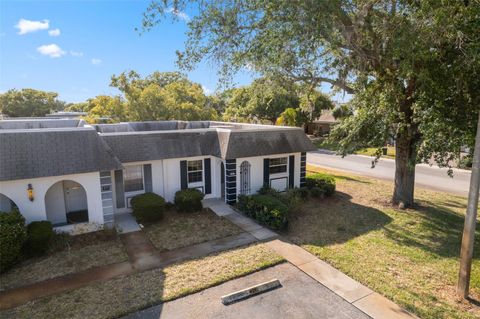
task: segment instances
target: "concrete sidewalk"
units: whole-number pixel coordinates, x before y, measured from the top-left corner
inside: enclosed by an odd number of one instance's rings
[[[391,301],[377,293],[341,272],[302,248],[282,238],[274,232],[256,223],[252,220],[234,211],[231,207],[219,200],[216,201],[212,200],[208,203],[210,209],[216,213],[226,218],[259,240],[269,240],[266,245],[293,265],[312,278],[342,298],[346,301],[372,318],[377,319],[407,319],[418,318]]]
[[[185,297],[168,302],[128,315],[122,319],[184,319],[213,318],[236,319],[240,318],[255,319],[311,318],[346,319],[369,319],[370,317],[289,263],[284,263],[249,275],[228,281],[222,284]],[[226,306],[221,301],[221,296],[273,279],[279,279],[281,287]]]

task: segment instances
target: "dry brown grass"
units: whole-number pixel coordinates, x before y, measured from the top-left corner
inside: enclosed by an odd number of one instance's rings
[[[116,236],[112,239],[96,242],[85,242],[83,236],[81,242],[74,239],[70,247],[62,251],[55,252],[44,257],[29,259],[15,266],[9,271],[0,275],[0,290],[4,290],[26,285],[56,277],[85,270],[90,268],[129,260],[120,240]]]
[[[255,244],[250,246],[211,255],[200,259],[184,262],[162,269],[158,269],[115,279],[68,292],[40,299],[1,313],[0,317],[24,318],[109,318],[121,316],[146,307],[183,296],[249,273],[280,263],[284,260],[262,244]]]
[[[242,230],[223,217],[218,216],[207,208],[199,212],[189,213],[181,213],[174,211],[167,211],[163,219],[156,223],[146,226],[145,231],[147,236],[157,249],[161,250],[171,250],[225,237],[240,233]]]
[[[473,302],[462,301],[456,297],[455,292],[459,264],[458,260],[466,201],[463,197],[417,188],[415,195],[418,206],[413,209],[399,210],[388,204],[393,190],[393,183],[321,169],[316,170],[336,176],[337,192],[333,197],[322,200],[306,201],[291,218],[288,235],[292,240],[340,270],[423,318],[435,319],[450,318],[465,319],[480,318],[480,308]],[[471,294],[474,299],[480,300],[480,245],[476,244],[471,284]]]

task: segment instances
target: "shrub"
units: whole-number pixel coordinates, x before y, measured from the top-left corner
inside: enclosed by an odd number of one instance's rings
[[[278,191],[274,189],[269,186],[265,186],[265,185],[259,189],[257,193],[261,195],[262,195],[278,196],[279,194],[279,192]]]
[[[38,256],[42,255],[48,251],[51,242],[55,235],[51,222],[47,221],[36,221],[31,223],[27,227],[27,239],[23,247],[24,251],[27,256]]]
[[[197,189],[185,189],[176,192],[174,201],[176,209],[181,212],[191,212],[200,211],[203,207],[201,202],[205,195]]]
[[[133,214],[138,222],[144,223],[145,222],[154,222],[162,219],[165,210],[166,204],[164,198],[154,193],[146,193],[144,194],[138,195],[131,199],[131,203],[133,210]]]
[[[324,195],[324,191],[321,188],[317,187],[312,187],[310,191],[310,195],[313,197],[318,198],[323,196]]]
[[[332,176],[325,174],[320,173],[316,173],[306,177],[306,187],[311,190],[315,187],[319,188],[324,195],[329,196],[333,195],[335,191],[335,187],[336,185],[335,180]]]
[[[273,229],[277,229],[278,230],[286,228],[288,221],[287,217],[288,215],[288,206],[286,205],[280,200],[274,196],[258,194],[249,197],[240,195],[238,205],[239,209],[249,216],[255,219],[261,223]]]
[[[21,254],[21,250],[27,236],[25,225],[25,220],[18,210],[14,210],[8,213],[0,212],[0,272],[4,272],[13,266],[18,260]]]

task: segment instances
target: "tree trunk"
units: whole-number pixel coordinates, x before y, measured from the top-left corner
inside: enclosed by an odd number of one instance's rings
[[[395,149],[396,149],[395,160],[396,169],[395,170],[395,183],[392,201],[395,205],[406,207],[412,206],[414,202],[415,164],[416,166],[416,144],[414,139],[405,134],[397,134]]]

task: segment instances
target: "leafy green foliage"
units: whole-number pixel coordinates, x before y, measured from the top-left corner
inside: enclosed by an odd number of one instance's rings
[[[23,246],[23,250],[27,256],[40,256],[44,254],[49,250],[50,244],[55,236],[53,229],[52,223],[48,221],[35,221],[28,224],[27,229],[27,239]]]
[[[312,196],[316,197],[320,195],[319,193],[323,194],[326,196],[330,196],[334,194],[336,186],[335,178],[329,175],[321,173],[317,173],[306,176],[306,186],[311,192]]]
[[[131,202],[133,210],[133,214],[138,222],[144,223],[153,222],[157,221],[163,218],[163,214],[165,210],[166,204],[164,198],[154,193],[147,193],[138,195],[131,199]]]
[[[122,73],[118,76],[112,76],[111,86],[118,88],[124,94],[126,107],[125,114],[112,113],[119,119],[123,117],[129,120],[137,121],[156,120],[211,120],[216,118],[217,113],[211,102],[205,95],[201,86],[190,81],[178,72],[155,72],[144,78],[134,71],[126,72]],[[117,101],[112,111],[122,110]]]
[[[175,207],[178,211],[183,212],[193,212],[200,211],[203,207],[201,200],[204,198],[204,194],[197,189],[185,189],[176,192],[174,200]]]
[[[97,123],[101,119],[108,118],[108,122],[113,123],[127,120],[127,116],[126,103],[122,98],[118,96],[111,97],[111,96],[100,95],[88,100],[84,109],[88,110],[87,122],[92,123]]]
[[[21,249],[27,237],[27,232],[25,226],[25,220],[18,210],[14,210],[10,212],[0,212],[0,273],[9,269],[17,262],[21,255]]]
[[[274,196],[257,194],[252,196],[239,196],[238,201],[238,206],[241,211],[265,225],[273,229],[278,230],[285,229],[288,224],[288,206],[284,204],[281,200]]]
[[[58,94],[53,92],[47,92],[27,88],[20,90],[12,89],[0,95],[0,114],[4,114],[11,117],[42,117],[53,111],[63,110],[65,106],[65,102],[58,100]]]

